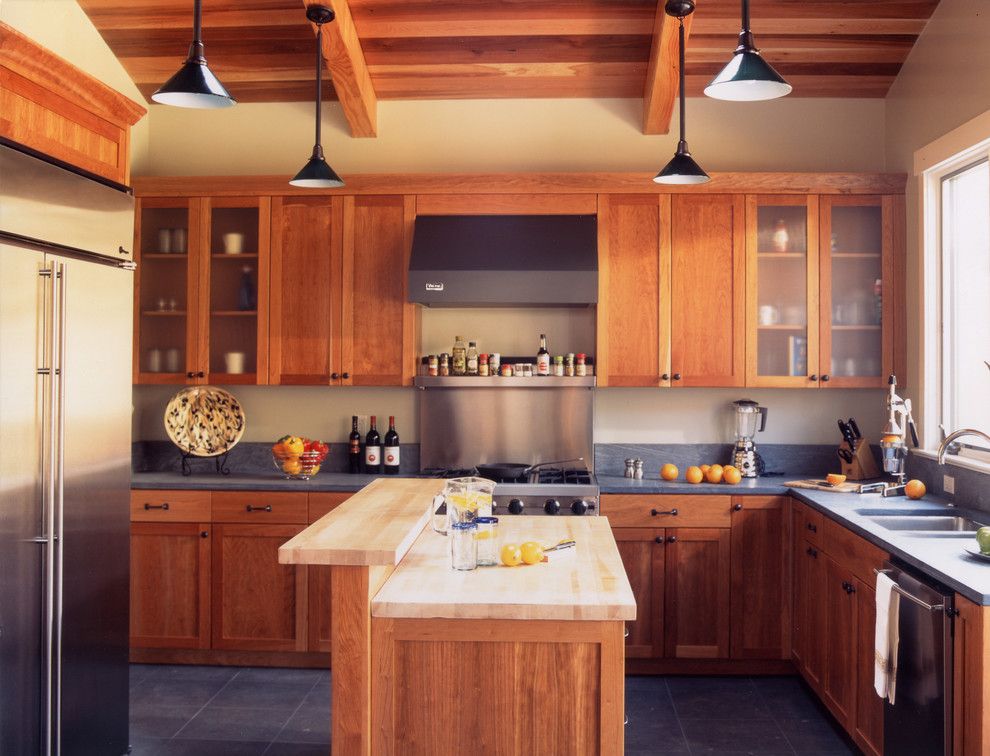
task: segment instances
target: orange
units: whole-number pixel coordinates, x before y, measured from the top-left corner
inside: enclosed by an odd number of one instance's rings
[[[660,472],[660,476],[665,480],[671,481],[677,479],[679,471],[676,465],[668,463],[663,465]]]
[[[520,546],[511,544],[505,544],[501,547],[500,554],[501,560],[504,565],[512,567],[516,566],[522,563],[523,558]]]
[[[686,482],[694,484],[701,483],[704,477],[702,470],[696,466],[689,466],[686,471],[685,476]]]
[[[705,476],[708,483],[715,484],[720,483],[724,474],[723,467],[717,464],[710,467]]]
[[[522,543],[520,547],[521,557],[523,562],[528,565],[536,564],[542,561],[543,557],[543,548],[541,544],[532,541]]]
[[[735,485],[739,484],[741,481],[741,474],[737,468],[729,466],[723,470],[723,481],[728,484]]]
[[[702,464],[699,469],[700,469],[703,475],[707,475],[708,472],[711,466],[707,464]]]
[[[826,482],[831,485],[836,486],[840,485],[845,482],[847,476],[840,474],[828,474],[826,477]]]
[[[908,481],[905,487],[905,493],[908,498],[915,499],[921,499],[926,493],[926,486],[921,480],[913,479]]]

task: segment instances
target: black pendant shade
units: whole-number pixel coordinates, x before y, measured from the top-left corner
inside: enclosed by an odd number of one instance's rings
[[[773,99],[788,95],[792,90],[792,86],[786,82],[762,56],[755,46],[750,26],[749,9],[749,0],[742,0],[742,29],[739,35],[738,45],[732,58],[705,89],[705,94],[712,98],[735,101],[755,101]]]
[[[316,91],[315,106],[316,110],[315,127],[315,142],[311,156],[305,165],[290,181],[291,185],[308,188],[338,188],[344,186],[344,182],[325,160],[321,143],[322,68],[323,61],[322,48],[322,25],[333,20],[335,15],[331,9],[324,6],[311,5],[306,8],[307,18],[313,23],[317,24],[316,47],[317,52],[316,75]]]
[[[235,105],[236,101],[209,68],[204,53],[204,47],[201,37],[201,0],[194,0],[194,38],[190,46],[188,57],[180,69],[151,96],[154,101],[164,104],[181,107],[205,109],[213,109],[229,107]]]
[[[683,19],[695,10],[694,0],[668,0],[665,6],[665,11],[668,15],[679,18],[679,81],[680,137],[675,154],[665,167],[654,177],[653,182],[661,184],[701,184],[709,181],[710,177],[691,156],[687,146],[685,116],[686,112],[685,77],[685,37]]]

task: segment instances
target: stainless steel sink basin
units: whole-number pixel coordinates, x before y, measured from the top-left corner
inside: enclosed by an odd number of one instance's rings
[[[973,533],[986,524],[964,516],[936,514],[886,514],[867,517],[871,521],[889,530],[908,531],[943,532],[958,532]]]

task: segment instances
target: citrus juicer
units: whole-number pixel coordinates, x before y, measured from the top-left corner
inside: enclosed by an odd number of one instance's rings
[[[916,428],[912,416],[911,400],[901,398],[896,392],[896,375],[890,374],[888,381],[889,388],[886,404],[888,418],[881,435],[881,453],[884,472],[893,477],[896,483],[885,485],[882,493],[884,497],[905,495],[905,463],[908,452],[906,441],[906,433],[910,430],[912,443],[915,448],[919,445]]]

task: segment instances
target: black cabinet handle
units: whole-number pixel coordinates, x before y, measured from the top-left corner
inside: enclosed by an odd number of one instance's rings
[[[817,550],[809,546],[806,552],[806,553],[813,558],[817,558],[818,553]]]
[[[851,595],[852,594],[856,592],[856,589],[854,585],[850,583],[847,583],[846,588],[846,592]]]
[[[733,506],[733,510],[736,511],[740,511],[744,509],[743,504],[739,503],[738,503]]]
[[[159,505],[154,505],[146,502],[143,507],[146,511],[155,509],[159,510],[168,511],[170,508],[169,502],[165,502]]]
[[[821,377],[821,381],[823,382],[827,382],[831,379],[829,374],[823,374]]]
[[[817,531],[817,526],[811,523],[807,523],[806,526],[807,530],[812,531],[810,532],[816,533]]]
[[[677,541],[677,537],[672,535],[667,538],[667,542],[670,543],[676,543]]]
[[[662,536],[658,536],[654,539],[657,544],[662,544],[664,543],[664,539]]]
[[[669,381],[671,376],[667,373],[665,373],[661,375],[661,380],[665,381]]]
[[[651,509],[651,516],[659,516],[663,515],[678,516],[678,511],[676,508],[668,511],[662,511],[655,509]]]
[[[187,378],[201,378],[205,377],[205,372],[203,371],[194,372],[190,370],[187,374]]]
[[[809,377],[809,381],[813,382],[817,382],[818,380],[818,375],[816,374],[811,374]]]
[[[349,379],[350,377],[349,372],[344,372],[341,377],[345,380]]]
[[[207,538],[209,534],[208,531],[204,531],[201,531],[200,536],[202,538]]]
[[[246,512],[260,511],[271,512],[272,510],[272,505],[259,506],[255,506],[248,504],[250,505],[246,505]]]
[[[190,371],[186,373],[187,377],[188,378],[190,378],[191,379],[196,377],[195,373],[192,371]]]
[[[674,381],[678,381],[682,378],[681,374],[679,372],[675,373],[674,373],[672,377]]]
[[[337,372],[333,372],[330,376],[332,380],[338,380],[340,377],[338,373]]]

